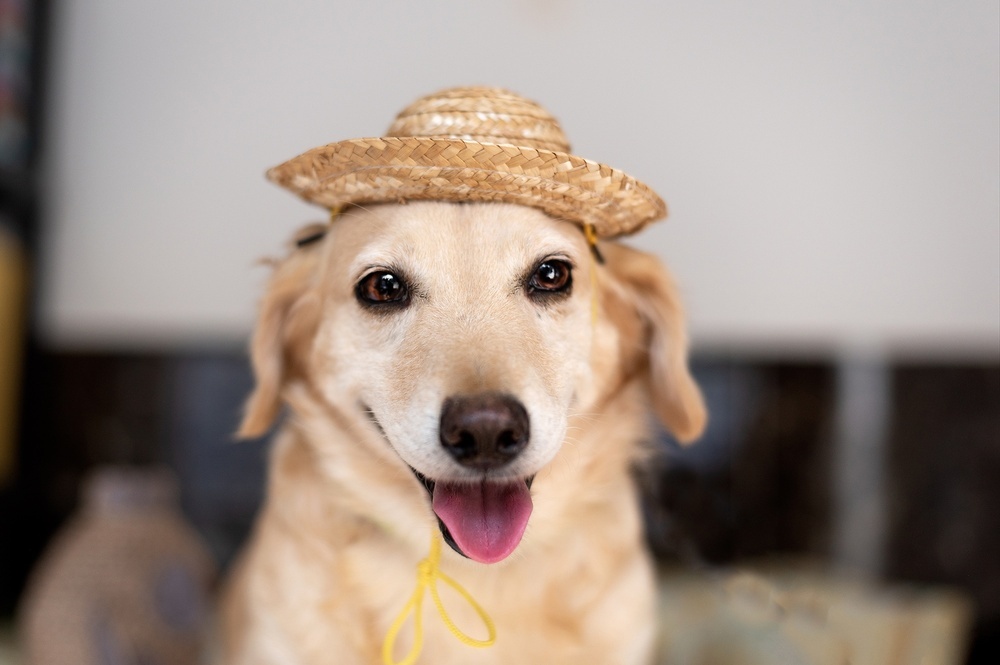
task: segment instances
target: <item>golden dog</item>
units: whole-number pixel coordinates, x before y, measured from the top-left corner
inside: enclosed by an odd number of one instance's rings
[[[493,619],[498,636],[493,647],[475,650],[456,641],[429,602],[424,607],[420,664],[649,664],[654,644],[655,582],[630,469],[645,456],[654,414],[681,442],[700,435],[707,418],[700,393],[688,371],[683,313],[671,279],[656,258],[613,242],[599,244],[605,263],[597,263],[579,225],[550,217],[537,209],[508,203],[413,202],[348,208],[319,240],[293,250],[275,265],[251,349],[257,382],[239,434],[261,436],[286,402],[291,412],[274,445],[266,502],[251,540],[230,583],[224,605],[225,662],[235,665],[380,664],[384,637],[415,587],[417,562],[426,556],[431,535],[441,533],[452,547],[443,550],[440,569],[459,582]],[[443,587],[442,600],[458,627],[477,638],[485,629],[467,601]],[[406,623],[394,653],[399,658],[413,641],[413,623]]]

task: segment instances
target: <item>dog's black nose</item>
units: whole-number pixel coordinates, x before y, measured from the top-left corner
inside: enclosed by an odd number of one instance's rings
[[[523,405],[512,396],[498,393],[484,393],[476,395],[447,398],[443,404],[440,426],[440,440],[443,447],[461,464],[468,467],[483,470],[498,468],[516,457],[525,447],[529,439],[529,417]]]

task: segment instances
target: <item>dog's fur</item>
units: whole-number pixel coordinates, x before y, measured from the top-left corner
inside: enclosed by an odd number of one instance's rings
[[[701,395],[688,371],[682,310],[671,279],[655,258],[613,242],[600,243],[606,264],[598,266],[578,225],[514,204],[421,202],[352,208],[334,222],[323,240],[295,249],[275,265],[251,349],[257,382],[240,433],[256,437],[268,430],[285,401],[291,413],[274,446],[267,499],[251,541],[227,589],[223,620],[226,662],[233,665],[379,663],[383,637],[415,587],[417,562],[427,555],[431,534],[438,530],[427,493],[410,468],[436,480],[472,477],[442,450],[438,430],[443,400],[453,395],[490,391],[513,395],[526,407],[531,423],[530,443],[511,464],[509,475],[536,475],[531,491],[535,507],[520,545],[508,558],[491,566],[470,561],[445,547],[441,569],[464,585],[496,622],[496,646],[473,650],[448,633],[429,600],[424,605],[425,643],[420,664],[648,663],[654,639],[654,580],[630,469],[642,460],[653,413],[682,442],[701,433],[706,417]],[[356,300],[356,284],[371,267],[391,268],[409,276],[413,296],[405,310],[371,311]],[[539,261],[556,255],[574,266],[571,295],[542,303],[529,299],[524,281]],[[444,588],[442,598],[459,626],[482,638],[485,630],[465,602]],[[408,648],[413,624],[406,625],[397,648],[397,658]]]

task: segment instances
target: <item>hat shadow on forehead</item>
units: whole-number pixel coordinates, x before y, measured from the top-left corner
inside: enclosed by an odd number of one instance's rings
[[[570,154],[570,146],[557,120],[538,104],[503,89],[486,87],[452,88],[420,98],[400,112],[384,137],[346,140],[314,148],[268,171],[268,178],[310,202],[334,209],[350,204],[421,200],[460,201],[503,201],[538,208],[555,217],[591,226],[599,237],[608,238],[629,234],[666,215],[666,204],[650,188],[618,169]]]

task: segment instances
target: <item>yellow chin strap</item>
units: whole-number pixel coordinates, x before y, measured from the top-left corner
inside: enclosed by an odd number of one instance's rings
[[[493,621],[485,611],[472,597],[469,592],[439,569],[441,554],[441,535],[435,530],[432,535],[429,555],[417,564],[417,585],[412,595],[387,632],[382,648],[382,660],[385,665],[413,665],[419,657],[423,644],[422,604],[425,591],[429,590],[434,603],[441,618],[451,633],[460,641],[470,647],[483,648],[491,646],[495,643],[496,631]],[[436,584],[438,579],[451,587],[462,596],[478,615],[487,629],[488,635],[487,640],[476,640],[460,630],[447,613],[440,598]],[[402,660],[396,661],[392,658],[397,635],[412,612],[414,627],[414,642],[410,650]]]
[[[591,318],[592,328],[596,328],[599,315],[597,265],[605,262],[597,246],[597,236],[595,228],[592,224],[584,224],[584,234],[589,246],[591,258],[590,273],[591,299]]]

